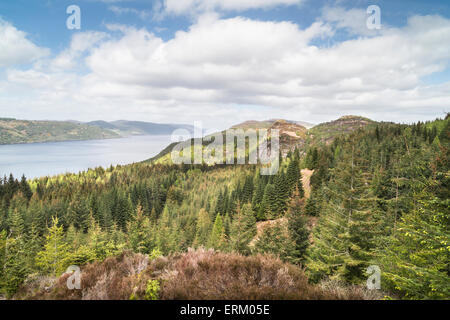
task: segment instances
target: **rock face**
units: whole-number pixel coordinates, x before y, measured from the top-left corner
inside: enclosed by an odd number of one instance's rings
[[[300,125],[284,120],[276,120],[272,125],[270,129],[271,130],[275,129],[279,130],[280,138],[280,148],[283,156],[286,156],[289,151],[293,151],[296,147],[297,148],[301,149],[305,144],[307,136],[307,129]]]

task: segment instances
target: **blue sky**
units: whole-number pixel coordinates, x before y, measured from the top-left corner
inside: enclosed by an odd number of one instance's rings
[[[250,119],[285,118],[315,122],[326,121],[347,113],[361,114],[379,120],[392,120],[403,122],[432,119],[448,110],[450,81],[449,56],[450,5],[448,1],[392,0],[347,1],[343,0],[264,0],[259,1],[215,0],[79,0],[16,0],[0,2],[0,51],[7,52],[0,56],[0,113],[4,116],[39,119],[113,120],[126,118],[178,123],[202,120],[213,126],[219,127]],[[365,27],[366,7],[377,4],[381,10],[382,30],[372,32]],[[74,4],[81,8],[81,30],[67,30],[66,25],[66,7]],[[370,63],[377,69],[371,76]]]
[[[172,38],[175,32],[188,29],[192,22],[191,18],[187,16],[176,16],[169,14],[162,19],[154,18],[155,6],[162,0],[104,0],[17,0],[11,1],[0,1],[0,16],[12,23],[19,29],[28,33],[30,39],[41,46],[52,48],[56,51],[62,49],[70,42],[73,32],[65,27],[66,20],[68,16],[65,12],[68,6],[74,4],[79,6],[82,11],[82,29],[91,30],[104,30],[107,23],[117,23],[135,26],[139,28],[144,27],[159,34],[166,40]],[[404,26],[411,15],[419,14],[426,15],[438,14],[445,17],[450,17],[450,6],[447,0],[364,0],[344,1],[322,0],[310,0],[298,5],[277,7],[270,9],[253,9],[237,12],[233,11],[224,13],[223,17],[244,16],[255,20],[272,21],[291,21],[302,27],[306,27],[313,23],[320,14],[323,6],[332,6],[337,3],[341,6],[348,9],[357,8],[364,9],[373,4],[379,5],[382,10],[382,16],[383,22],[393,26]],[[118,14],[109,9],[113,7],[128,8],[149,12],[150,16],[143,18],[138,18],[134,12]],[[160,27],[166,29],[161,31]]]

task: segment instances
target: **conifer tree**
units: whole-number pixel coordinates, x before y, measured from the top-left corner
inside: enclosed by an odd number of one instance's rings
[[[306,219],[304,216],[304,200],[301,196],[298,188],[296,188],[291,199],[286,216],[288,223],[288,228],[289,234],[295,245],[295,251],[294,255],[298,263],[299,262],[303,262],[305,257],[306,251],[309,245],[309,232],[306,223]]]
[[[36,263],[39,268],[45,272],[53,275],[58,276],[62,274],[70,264],[70,255],[69,248],[68,244],[64,240],[63,226],[59,226],[59,222],[57,217],[52,217],[52,226],[48,228],[48,232],[43,250],[38,253],[37,256]]]
[[[248,246],[250,242],[256,235],[257,230],[256,227],[256,220],[252,209],[250,204],[243,204],[242,210],[238,204],[237,211],[233,219],[230,235],[230,243],[231,249],[242,254],[247,254],[251,251]]]
[[[3,275],[4,279],[4,286],[8,299],[12,296],[25,279],[29,271],[27,267],[25,247],[24,242],[22,237],[16,238],[6,238],[4,246],[5,253],[4,254],[5,258]]]
[[[150,222],[148,218],[144,214],[141,206],[138,205],[136,212],[128,223],[127,228],[127,232],[129,245],[134,252],[141,253],[148,253],[152,250],[149,239],[150,226]]]
[[[309,256],[309,262],[308,266],[313,278],[327,276],[354,283],[359,283],[365,278],[365,269],[374,256],[373,250],[375,246],[374,240],[379,233],[378,220],[380,216],[376,204],[376,199],[371,193],[369,187],[370,176],[366,173],[365,160],[359,155],[365,151],[359,147],[357,152],[355,146],[352,141],[347,147],[351,150],[342,153],[343,158],[335,169],[332,179],[326,190],[328,194],[328,199],[321,213],[318,224],[314,230],[314,245],[311,249]]]
[[[208,244],[209,247],[212,248],[220,250],[224,250],[226,246],[226,240],[224,227],[222,218],[220,214],[218,214],[215,220],[211,233]]]
[[[289,235],[287,228],[286,223],[279,221],[274,222],[274,223],[264,227],[255,244],[253,251],[256,253],[272,254],[280,257],[284,261],[292,263],[296,263],[298,259],[295,254],[295,244]]]
[[[202,246],[206,246],[208,242],[210,233],[212,227],[212,223],[210,219],[210,217],[208,213],[205,209],[202,208],[199,213],[198,216],[196,229],[196,233],[195,237],[194,244],[195,247]]]
[[[434,174],[426,181],[414,181],[422,188],[416,204],[411,211],[404,214],[396,227],[395,232],[388,240],[387,245],[379,248],[379,259],[383,272],[384,285],[393,291],[408,299],[447,299],[450,295],[450,248],[450,209],[448,196],[450,192],[450,155],[449,151],[450,131],[447,125],[447,138],[444,134],[440,152],[433,163]]]

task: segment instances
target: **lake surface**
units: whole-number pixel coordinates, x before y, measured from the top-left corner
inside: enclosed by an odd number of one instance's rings
[[[105,167],[119,164],[123,165],[146,160],[156,155],[164,148],[171,143],[171,136],[134,136],[117,139],[78,141],[55,142],[9,145],[0,145],[0,176],[12,174],[19,179],[24,173],[27,178],[32,178],[69,172],[75,173],[100,166]]]

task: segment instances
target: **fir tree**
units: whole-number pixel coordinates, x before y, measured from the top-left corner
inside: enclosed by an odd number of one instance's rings
[[[257,230],[256,227],[256,220],[252,209],[250,204],[243,204],[242,210],[238,204],[237,211],[232,223],[230,235],[230,241],[231,249],[243,254],[247,254],[251,251],[248,246],[250,242],[256,235]]]
[[[52,217],[52,226],[48,229],[48,233],[43,250],[38,253],[36,261],[37,266],[43,271],[50,274],[57,276],[61,275],[66,269],[70,264],[70,257],[69,248],[68,244],[64,240],[63,226],[59,226],[59,222],[57,217]]]
[[[304,210],[304,201],[300,194],[300,193],[297,187],[291,199],[286,216],[288,223],[288,228],[289,234],[291,238],[295,244],[295,251],[294,255],[298,263],[299,262],[303,262],[305,257],[306,251],[309,245],[309,232],[306,223],[306,219],[303,212]]]
[[[212,248],[216,249],[221,250],[225,249],[226,245],[226,243],[225,230],[224,230],[222,218],[220,214],[218,214],[215,220],[211,233],[208,244],[209,247]]]

